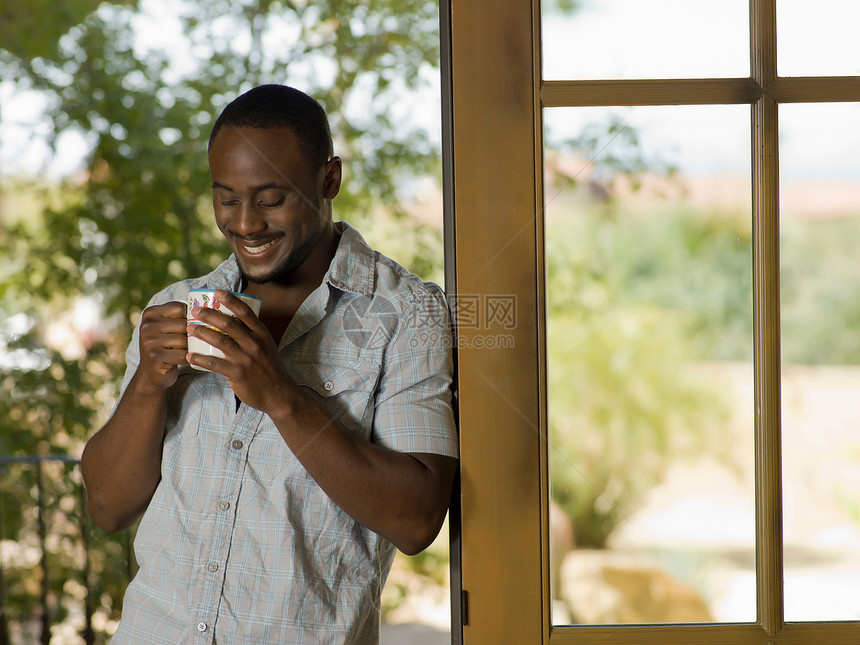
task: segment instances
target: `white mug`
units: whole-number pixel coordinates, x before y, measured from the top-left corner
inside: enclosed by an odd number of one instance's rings
[[[192,310],[197,307],[211,308],[232,316],[236,316],[226,305],[215,300],[215,289],[195,289],[188,292],[186,303],[187,307],[187,324],[206,324],[192,316]],[[188,351],[191,353],[224,358],[223,352],[202,340],[192,336],[188,336]],[[262,300],[255,296],[234,292],[228,292],[240,299],[250,307],[255,315],[259,315]],[[211,371],[195,365],[191,366],[202,371]],[[208,327],[220,331],[213,327]]]

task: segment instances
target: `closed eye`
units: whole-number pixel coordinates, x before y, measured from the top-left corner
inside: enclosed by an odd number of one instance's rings
[[[285,201],[285,197],[281,197],[281,198],[273,202],[265,202],[263,201],[259,202],[261,206],[266,207],[276,207],[282,205]]]

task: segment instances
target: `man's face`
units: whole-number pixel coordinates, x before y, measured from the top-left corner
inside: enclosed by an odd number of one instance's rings
[[[336,196],[340,183],[340,161],[335,157],[318,170],[310,167],[293,132],[288,129],[268,129],[223,127],[210,145],[209,162],[213,191],[213,204],[217,225],[233,249],[243,274],[250,282],[263,283],[283,278],[303,263],[317,246],[328,241],[327,233],[331,224],[330,200]]]

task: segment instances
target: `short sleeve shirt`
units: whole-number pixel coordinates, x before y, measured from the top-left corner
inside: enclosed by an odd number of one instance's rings
[[[328,498],[303,467],[266,415],[243,404],[237,408],[235,396],[221,375],[183,368],[175,385],[170,388],[160,482],[139,526],[134,547],[140,569],[126,591],[121,622],[111,643],[240,645],[378,642],[380,595],[396,549],[387,540],[356,522]],[[327,410],[334,422],[363,439],[395,450],[458,456],[450,390],[452,369],[448,311],[441,289],[412,275],[396,263],[371,249],[354,228],[340,221],[341,240],[323,283],[303,303],[279,342],[280,355],[291,376]],[[208,275],[174,284],[155,296],[150,305],[185,299],[188,290],[198,288],[240,289],[241,275],[234,256]],[[127,352],[126,388],[139,363],[137,329]]]

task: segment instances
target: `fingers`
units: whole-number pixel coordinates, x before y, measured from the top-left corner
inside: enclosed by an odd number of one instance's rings
[[[185,341],[181,338],[184,336],[186,316],[184,303],[170,302],[162,305],[151,306],[144,310],[141,319],[140,330],[141,338],[159,337],[165,339],[165,347],[180,348]]]
[[[212,328],[202,324],[189,324],[187,328],[188,335],[199,339],[224,353],[225,358],[220,358],[216,356],[193,353],[187,353],[185,359],[189,364],[216,372],[229,378],[242,372],[242,365],[251,360],[247,353],[241,349],[238,342],[227,333]],[[231,318],[231,322],[219,323],[225,327],[232,328],[235,334],[235,326],[243,324],[239,321]]]
[[[248,328],[252,328],[260,322],[257,316],[246,302],[231,293],[218,289],[215,293],[216,301],[222,304],[240,321],[245,324]]]
[[[189,364],[217,373],[226,378],[229,386],[243,403],[260,410],[266,411],[274,402],[283,398],[278,393],[289,379],[275,346],[269,335],[263,338],[249,331],[240,320],[223,326],[239,325],[244,328],[241,344],[226,334],[200,324],[190,324],[188,333],[220,350],[225,358],[188,352],[186,359]]]
[[[189,323],[186,328],[186,332],[188,336],[197,338],[222,351],[229,351],[238,344],[226,331],[222,331],[221,328],[214,328],[214,322],[212,327],[203,324],[195,323]],[[219,323],[224,326],[229,327],[235,323]]]
[[[185,319],[186,315],[186,306],[184,302],[172,301],[159,305],[154,305],[145,309],[142,315],[142,319],[153,319],[160,318],[173,319],[177,318],[181,319]]]
[[[151,306],[144,310],[141,317],[140,334],[145,335],[183,334],[186,316],[184,303],[170,302],[162,305]]]
[[[240,319],[218,312],[202,312],[197,319],[207,324],[192,323],[187,325],[186,332],[188,336],[197,338],[218,349],[233,361],[239,360],[240,356],[247,355],[259,360],[259,356],[265,346],[267,336],[263,337],[251,330]]]
[[[240,345],[244,346],[251,337],[261,335],[265,336],[266,329],[253,311],[245,302],[228,292],[221,290],[216,290],[215,294],[216,302],[222,304],[232,315],[221,310],[207,307],[196,308],[191,311],[194,318],[219,331],[229,336]]]
[[[201,355],[189,353],[186,359],[190,364],[217,372],[225,376],[242,379],[241,375],[247,371],[255,371],[254,366],[266,363],[270,354],[277,358],[277,350],[268,330],[249,306],[239,298],[222,290],[217,290],[215,294],[216,302],[223,306],[216,308],[194,308],[191,313],[194,319],[205,324],[189,324],[187,328],[188,335],[199,339],[224,353],[224,359],[205,357]]]
[[[187,352],[187,336],[185,331],[186,319],[185,304],[180,302],[171,302],[149,307],[142,313],[139,333],[140,363],[138,371],[148,382],[160,389],[165,389],[175,382],[177,375],[177,367],[186,363],[185,356]]]

